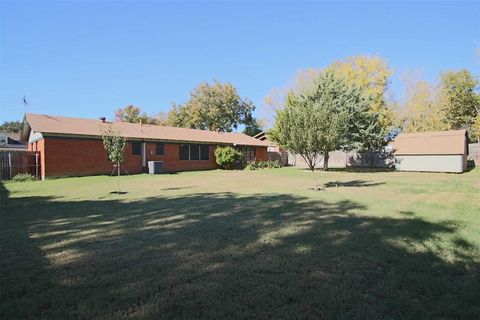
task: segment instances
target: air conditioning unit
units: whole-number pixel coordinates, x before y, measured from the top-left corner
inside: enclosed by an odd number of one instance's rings
[[[151,174],[160,174],[164,172],[163,161],[148,161],[148,173]]]

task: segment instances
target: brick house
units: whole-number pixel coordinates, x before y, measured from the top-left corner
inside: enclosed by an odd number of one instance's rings
[[[205,170],[217,168],[214,153],[216,147],[228,145],[236,147],[242,151],[246,162],[268,160],[267,149],[268,143],[240,133],[223,133],[211,131],[141,124],[105,121],[105,117],[99,120],[27,113],[24,118],[23,127],[21,135],[22,141],[27,142],[28,151],[40,152],[41,179],[48,177],[77,176],[99,174],[111,174],[113,167],[103,146],[101,135],[104,130],[111,127],[120,132],[127,140],[125,152],[125,161],[121,166],[130,173],[140,173],[146,171],[148,161],[164,161],[164,172],[171,172],[195,170]]]

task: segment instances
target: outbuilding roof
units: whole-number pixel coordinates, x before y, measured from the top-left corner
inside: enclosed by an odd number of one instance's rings
[[[182,142],[196,142],[226,144],[256,146],[268,146],[268,143],[259,140],[241,133],[224,133],[212,131],[154,125],[119,122],[111,122],[93,119],[79,118],[28,113],[25,115],[24,128],[22,131],[22,141],[28,140],[29,131],[39,132],[45,135],[51,134],[55,135],[78,136],[101,136],[103,131],[110,127],[112,127],[120,132],[122,136],[131,139],[156,140]]]
[[[396,155],[455,155],[464,154],[466,151],[466,130],[460,130],[427,132],[411,133],[402,133],[397,136],[393,143],[393,149]]]

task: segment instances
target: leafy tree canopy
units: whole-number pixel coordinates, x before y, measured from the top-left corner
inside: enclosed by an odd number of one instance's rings
[[[17,133],[21,132],[22,128],[22,122],[20,121],[11,121],[9,122],[5,122],[1,125],[0,126],[0,132],[9,133],[14,132],[12,133]]]
[[[473,139],[479,143],[480,143],[480,113],[476,116],[475,120],[472,125],[471,130],[471,135],[472,139]]]
[[[457,72],[453,71],[443,73],[441,77],[441,82],[440,84],[443,109],[445,112],[446,122],[451,129],[470,128],[475,121],[476,116],[480,113],[480,106],[478,96],[479,81],[473,77],[471,73],[467,70],[462,70]]]
[[[347,84],[355,86],[359,88],[367,95],[371,97],[369,110],[373,114],[378,114],[379,120],[379,124],[383,130],[386,130],[394,124],[397,116],[394,108],[395,104],[392,100],[386,98],[389,89],[390,79],[393,74],[393,69],[389,66],[388,62],[379,56],[369,55],[359,55],[350,57],[335,62],[323,69],[315,69],[311,68],[298,71],[296,75],[287,88],[275,89],[270,92],[265,99],[265,103],[276,110],[284,108],[286,104],[288,94],[292,93],[299,94],[311,89],[319,75],[325,72],[330,72],[334,73],[339,77],[344,78]]]
[[[120,164],[123,163],[125,154],[126,139],[121,135],[121,132],[110,127],[103,132],[102,131],[102,136],[103,144],[108,156],[108,158],[112,163],[116,165],[117,173],[117,180],[118,192],[120,195]]]
[[[328,153],[333,150],[370,147],[383,141],[385,134],[378,126],[378,114],[370,111],[371,97],[364,94],[360,88],[348,84],[343,78],[336,76],[331,70],[321,74],[311,88],[300,94],[290,92],[287,97],[285,108],[277,111],[275,127],[269,132],[269,136],[287,150],[300,155],[304,158],[310,170],[314,169],[323,155],[324,169],[328,169]]]
[[[241,124],[249,125],[253,118],[251,113],[256,109],[251,101],[241,98],[233,85],[229,83],[223,83],[215,81],[212,83],[204,82],[192,91],[189,101],[183,105],[174,104],[170,110],[167,121],[168,125],[206,130],[230,132]]]
[[[104,147],[107,152],[108,158],[110,161],[116,164],[124,162],[124,151],[126,144],[126,139],[122,136],[120,132],[112,128],[107,128],[102,134],[102,138]]]
[[[445,113],[439,101],[439,97],[438,88],[429,84],[427,81],[419,79],[415,74],[411,73],[405,77],[405,85],[406,93],[400,122],[405,132],[417,132],[434,131],[447,130],[449,127],[445,120]]]
[[[389,65],[387,61],[378,56],[370,55],[357,55],[359,56],[348,57],[342,61],[338,61],[327,67],[326,70],[334,72],[337,76],[342,77],[350,84],[359,87],[363,92],[371,97],[370,112],[379,114],[379,123],[383,128],[387,128],[393,124],[395,116],[394,111],[387,106],[385,95],[388,89],[390,82],[390,78],[393,74],[393,70]]]
[[[480,93],[478,93],[479,83],[477,79],[467,70],[462,70],[457,72],[453,71],[446,72],[442,74],[439,84],[431,84],[426,81],[417,78],[417,76],[410,74],[406,77],[405,86],[406,90],[405,99],[400,117],[400,123],[405,132],[416,132],[459,129],[463,128],[468,129],[471,139],[477,139],[478,133],[478,128],[477,119],[480,112]]]
[[[151,124],[155,125],[160,123],[159,119],[153,117],[149,117],[145,112],[142,113],[140,108],[132,105],[128,105],[128,106],[124,108],[120,108],[115,111],[115,117],[117,121],[133,123],[138,123]]]
[[[258,120],[252,117],[252,119],[248,121],[243,132],[245,134],[250,136],[254,136],[263,131],[262,125],[260,124]]]

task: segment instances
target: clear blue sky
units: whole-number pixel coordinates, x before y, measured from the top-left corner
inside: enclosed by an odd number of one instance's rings
[[[480,46],[480,4],[473,2],[378,3],[268,2],[202,2],[198,3],[146,2],[5,2],[0,3],[1,19],[1,48],[0,121],[21,120],[23,113],[22,96],[27,95],[29,112],[86,117],[106,116],[113,119],[114,109],[132,104],[151,114],[168,110],[171,102],[186,102],[191,90],[202,81],[214,79],[233,82],[242,96],[250,98],[260,108],[266,94],[273,88],[284,86],[294,75],[298,69],[310,67],[323,67],[335,60],[358,54],[378,54],[389,61],[396,73],[392,81],[392,89],[397,97],[401,96],[400,74],[408,69],[420,69],[428,80],[432,81],[444,70],[466,68],[478,75],[480,59],[477,51]]]

